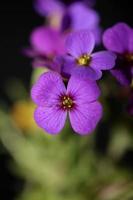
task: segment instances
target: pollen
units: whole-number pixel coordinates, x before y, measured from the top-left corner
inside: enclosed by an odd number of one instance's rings
[[[72,108],[74,104],[74,103],[71,97],[67,96],[63,96],[62,101],[62,105],[63,109],[67,110],[66,109],[68,110]]]
[[[84,66],[88,66],[90,62],[91,58],[91,56],[86,54],[85,54],[81,56],[77,59],[77,60],[78,65]]]

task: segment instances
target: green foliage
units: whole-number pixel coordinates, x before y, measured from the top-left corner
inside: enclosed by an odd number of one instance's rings
[[[24,190],[17,200],[67,200],[85,200],[89,199],[100,200],[117,200],[121,199],[126,200],[129,196],[133,197],[133,180],[130,171],[124,170],[116,165],[114,157],[116,151],[116,160],[118,160],[122,153],[122,149],[125,149],[126,145],[130,145],[129,139],[123,139],[127,137],[123,130],[122,137],[119,141],[121,129],[115,129],[114,137],[110,143],[108,155],[102,156],[95,151],[95,134],[85,137],[81,137],[73,133],[68,124],[67,124],[65,129],[59,136],[50,136],[40,130],[24,135],[13,123],[11,118],[6,113],[0,112],[0,137],[2,142],[13,157],[15,162],[13,166],[14,173],[24,178],[26,181]]]

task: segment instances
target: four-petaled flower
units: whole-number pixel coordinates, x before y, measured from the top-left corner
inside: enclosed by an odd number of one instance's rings
[[[100,94],[100,90],[95,80],[99,80],[102,76],[102,70],[110,70],[120,83],[124,85],[128,85],[131,84],[133,73],[133,29],[124,23],[119,23],[107,30],[105,32],[103,36],[103,42],[108,51],[103,51],[92,53],[94,48],[100,41],[101,31],[99,25],[99,15],[92,9],[86,6],[85,2],[77,2],[67,6],[58,0],[49,0],[44,2],[44,0],[35,0],[35,9],[43,16],[45,16],[48,22],[48,26],[42,26],[34,30],[31,35],[30,40],[32,48],[27,50],[27,54],[34,58],[33,66],[37,66],[46,67],[53,72],[48,72],[42,75],[33,87],[31,91],[32,100],[38,105],[34,115],[37,125],[51,134],[56,134],[60,132],[64,126],[68,113],[71,125],[75,132],[81,135],[85,135],[91,133],[96,127],[102,116],[102,105],[97,101]],[[132,112],[132,95],[128,105],[131,114]],[[63,81],[63,77],[66,82],[66,87]]]
[[[43,74],[36,83],[33,87],[31,91],[31,95],[33,100],[38,106],[35,112],[34,117],[37,124],[46,131],[51,134],[56,134],[60,132],[64,126],[67,116],[68,112],[70,120],[73,130],[79,134],[84,135],[91,133],[95,129],[97,124],[102,116],[102,108],[101,104],[97,100],[100,94],[100,90],[96,83],[87,79],[80,80],[76,78],[78,77],[73,76],[70,78],[66,89],[61,77],[58,73],[54,72],[48,72]]]
[[[87,77],[93,80],[97,80],[101,78],[102,74],[102,70],[108,70],[113,68],[115,64],[116,56],[114,53],[107,51],[102,51],[94,53],[91,52],[93,51],[95,44],[95,40],[93,34],[88,30],[81,30],[83,31],[78,31],[73,33],[69,35],[66,41],[66,51],[68,55],[69,56],[64,56],[65,64],[63,68],[64,72],[70,75],[76,75],[83,78],[83,77],[87,78]]]
[[[64,43],[65,37],[60,31],[55,28],[49,26],[45,27],[43,26],[41,26],[32,31],[32,33],[30,37],[31,48],[27,49],[24,50],[25,54],[30,57],[33,58],[34,58],[33,63],[33,67],[46,67],[51,68],[52,63],[55,56],[60,55],[64,53]],[[56,72],[56,69],[55,70]]]
[[[114,26],[106,30],[103,35],[103,41],[104,45],[107,49],[112,51],[116,53],[117,55],[117,60],[115,68],[111,70],[112,75],[123,85],[130,85],[132,81],[133,73],[133,29],[128,26],[127,24],[123,23],[119,23]]]

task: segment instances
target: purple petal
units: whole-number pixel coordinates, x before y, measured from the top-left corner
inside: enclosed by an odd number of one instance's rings
[[[113,69],[110,71],[112,75],[116,78],[119,83],[124,86],[129,86],[131,83],[131,79],[132,79],[130,71],[128,69],[124,70],[122,70],[118,68],[116,69],[117,68]]]
[[[64,12],[64,9],[65,7],[63,3],[60,2],[62,1],[54,0],[35,0],[34,6],[36,11],[42,16],[49,16],[51,15],[60,13],[60,14]]]
[[[95,81],[92,81],[88,79],[80,79],[80,80],[76,77],[75,76],[71,76],[71,77],[68,83],[67,90],[68,95],[69,93],[73,96],[74,96],[75,101],[79,104],[82,102],[83,104],[87,102],[88,103],[92,102],[93,101],[97,100],[97,98],[98,98],[100,94],[100,90],[98,86]]]
[[[91,55],[92,59],[90,65],[92,68],[99,70],[107,70],[112,69],[115,65],[116,55],[114,53],[106,51],[100,51],[102,52],[98,52]]]
[[[81,66],[75,63],[75,59],[73,57],[69,56],[64,56],[64,65],[62,67],[62,72],[68,75],[68,76],[72,75],[75,76],[80,79],[85,79],[87,78],[91,80],[98,80],[102,75],[101,71],[99,70],[94,69],[88,66]]]
[[[52,56],[60,53],[63,54],[64,52],[64,39],[60,32],[55,29],[54,28],[41,26],[42,27],[37,28],[32,32],[30,40],[31,40],[31,44],[34,50],[38,52],[38,54]]]
[[[53,62],[46,58],[37,58],[39,57],[35,58],[34,59],[32,63],[32,66],[35,68],[46,68],[51,69],[51,66]],[[58,70],[53,70],[56,71],[58,72]]]
[[[92,9],[87,7],[84,3],[80,2],[75,2],[77,3],[74,3],[70,6],[68,10],[68,14],[70,15],[71,21],[71,28],[74,32],[75,31],[83,29],[87,29],[91,30],[95,28],[96,28],[97,24],[98,26],[99,21],[99,17],[97,13],[97,12]]]
[[[48,72],[43,74],[42,74],[38,80],[32,88],[31,93],[32,100],[39,106],[44,106],[48,104],[52,104],[55,99],[57,99],[60,94],[61,93],[65,93],[66,91],[65,85],[64,85],[61,77],[58,73],[54,72]]]
[[[61,69],[63,62],[62,56],[57,56],[57,58],[56,56],[51,64],[50,69],[57,72],[61,74]]]
[[[94,47],[95,43],[94,37],[92,33],[88,30],[81,30],[83,31],[78,31],[74,33],[71,33],[68,37],[66,41],[66,49],[67,53],[71,55],[76,58],[77,58],[82,55],[85,54],[90,54],[92,51]]]
[[[100,103],[98,102],[93,102],[88,104],[88,102],[83,101],[82,104],[80,104],[73,110],[69,112],[70,121],[73,129],[74,129],[75,132],[81,135],[86,135],[92,133],[96,127],[102,116],[102,107]]]
[[[88,66],[79,66],[75,65],[77,66],[72,67],[70,73],[72,75],[77,77],[77,78],[82,80],[83,79],[89,79],[93,81],[96,80],[100,79],[102,75],[102,72],[99,70],[94,69]]]
[[[129,35],[131,30],[129,26],[124,23],[119,23],[117,24],[111,28],[107,29],[104,33],[103,38],[103,42],[106,48],[112,51],[119,53],[125,53],[128,49],[129,39]]]
[[[95,28],[91,30],[94,35],[96,44],[101,44],[102,38],[102,30],[100,26],[96,26]]]
[[[50,59],[47,57],[41,57],[43,58],[39,57],[38,57],[34,58],[34,59],[32,63],[32,66],[35,68],[41,68],[39,67],[44,68],[60,73],[61,73],[61,59],[58,58],[57,60],[56,56],[54,60]]]
[[[67,112],[64,111],[60,109],[55,105],[49,107],[45,106],[47,107],[38,107],[35,112],[34,117],[35,120],[39,127],[40,127],[46,131],[47,132],[51,134],[56,134],[60,132],[63,128],[64,127],[67,115]]]
[[[66,55],[62,57],[63,61],[62,66],[62,71],[64,74],[68,74],[70,76],[72,73],[73,68],[75,68],[75,59],[73,57]]]
[[[133,53],[133,29],[131,29],[129,34],[129,38],[128,49],[129,52]]]

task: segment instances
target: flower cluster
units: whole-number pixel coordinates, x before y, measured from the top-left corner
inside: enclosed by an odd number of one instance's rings
[[[33,58],[33,67],[40,67],[47,68],[48,72],[43,73],[33,86],[31,92],[31,96],[37,107],[34,116],[35,120],[39,127],[51,134],[58,134],[63,128],[68,114],[72,128],[77,133],[81,135],[85,135],[93,132],[101,118],[103,112],[102,106],[98,99],[100,95],[100,89],[97,82],[102,78],[102,74],[105,70],[109,70],[114,77],[123,85],[131,87],[131,83],[133,74],[133,31],[129,26],[124,23],[119,23],[105,31],[102,37],[101,30],[99,23],[100,18],[96,11],[92,8],[94,1],[90,0],[88,5],[85,1],[73,3],[68,6],[57,0],[35,0],[34,6],[38,13],[46,19],[47,24],[35,29],[30,36],[31,47],[25,50],[27,55]],[[103,44],[107,50],[93,52],[94,48],[101,43],[103,37]],[[131,100],[130,101],[130,110],[133,111]]]

